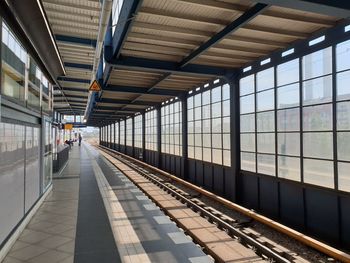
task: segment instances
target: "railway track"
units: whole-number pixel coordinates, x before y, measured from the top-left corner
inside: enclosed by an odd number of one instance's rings
[[[170,175],[165,172],[150,166],[128,156],[102,146],[98,146],[108,160],[126,175],[135,184],[172,218],[186,233],[190,235],[195,242],[202,246],[203,250],[213,257],[218,262],[229,262],[224,259],[230,258],[226,254],[230,244],[235,244],[229,242],[234,241],[239,243],[255,253],[260,259],[272,262],[309,262],[296,253],[261,235],[249,227],[252,221],[256,220],[256,213],[251,211],[244,213],[243,220],[234,218],[228,216],[202,201],[201,198],[204,190],[178,178]],[[345,253],[338,250],[311,238],[303,235],[305,243],[309,245],[310,241],[327,251],[329,256],[342,262],[350,262],[350,256]],[[202,224],[209,229],[207,232],[203,230],[192,229],[187,219],[197,218],[199,216],[211,225]],[[209,231],[213,231],[213,225],[217,229],[222,232],[221,237],[217,241],[224,241],[225,246],[220,246],[227,249],[218,249],[218,244],[207,238],[202,237],[210,235]],[[157,192],[157,188],[171,196],[174,201],[169,200]],[[238,262],[259,262],[258,258],[252,258],[248,261],[235,261]],[[186,189],[178,187],[179,183],[184,185]],[[297,232],[291,229],[289,230],[295,235]],[[212,193],[205,196],[211,198]],[[273,222],[281,227],[279,223]],[[153,186],[145,183],[152,183]],[[226,239],[230,236],[231,240]],[[269,220],[271,226],[272,220]]]

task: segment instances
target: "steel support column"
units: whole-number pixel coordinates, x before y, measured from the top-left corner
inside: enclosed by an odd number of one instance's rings
[[[159,105],[156,109],[157,115],[157,148],[158,162],[157,167],[160,168],[161,168],[161,163],[162,165],[161,158],[161,125],[161,108]]]
[[[189,176],[188,175],[188,131],[187,108],[188,110],[187,102],[187,98],[188,97],[184,96],[180,98],[181,102],[182,112],[182,155],[183,163],[182,170],[183,168],[182,174],[185,180],[188,180]]]
[[[146,156],[145,155],[145,140],[146,138],[145,134],[146,128],[146,122],[145,113],[143,113],[142,116],[142,161],[145,161]]]
[[[234,179],[233,183],[233,187],[228,187],[228,189],[234,189],[234,193],[225,193],[228,197],[234,201],[238,200],[237,199],[237,179],[239,175],[240,169],[240,112],[240,108],[239,85],[239,80],[236,74],[229,78],[232,80],[228,83],[230,86],[230,113],[231,111],[230,117],[231,139],[231,166]]]

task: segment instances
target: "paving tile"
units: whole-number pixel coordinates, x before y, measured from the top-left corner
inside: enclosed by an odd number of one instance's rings
[[[64,244],[70,241],[72,241],[72,239],[67,237],[57,236],[52,236],[36,244],[37,245],[51,249],[55,249]]]
[[[9,256],[5,258],[3,262],[2,260],[2,263],[22,263],[24,262],[15,258],[9,257]]]
[[[168,218],[170,217],[164,216],[155,216],[153,217],[155,221],[159,224],[173,224],[173,222]]]
[[[73,240],[71,241],[70,241],[56,248],[57,250],[65,252],[70,254],[74,254],[75,246],[75,241]]]
[[[10,251],[13,252],[19,249],[21,249],[30,245],[29,243],[23,242],[19,240],[18,239],[12,247]]]
[[[17,259],[25,261],[35,257],[47,251],[49,249],[38,246],[31,245],[20,249],[19,249],[13,252],[9,253],[9,256]]]
[[[57,263],[67,258],[72,255],[63,252],[52,250],[50,250],[46,252],[29,260],[29,262],[36,263]]]
[[[33,244],[41,241],[51,236],[50,235],[50,234],[45,233],[37,231],[25,229],[29,231],[27,231],[19,237],[19,241],[20,240],[27,243]]]
[[[159,209],[156,205],[152,204],[144,204],[143,206],[146,210],[150,211],[155,210],[159,210]]]
[[[208,256],[201,256],[197,257],[193,257],[189,258],[189,261],[192,263],[214,263],[214,260]]]
[[[174,243],[177,244],[191,243],[192,241],[191,239],[182,232],[172,232],[174,233],[169,233],[167,234]]]

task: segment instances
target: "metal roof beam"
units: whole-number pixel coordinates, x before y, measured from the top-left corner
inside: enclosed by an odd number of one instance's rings
[[[273,5],[289,8],[310,12],[341,18],[350,18],[350,2],[345,0],[346,1],[335,1],[313,0],[282,0],[284,1],[276,0],[258,0],[258,2]]]
[[[131,100],[114,99],[110,98],[99,98],[97,101],[97,102],[106,103],[124,104],[129,104],[133,101]],[[155,106],[159,104],[159,102],[145,101],[136,101],[132,104],[134,105],[147,106]]]
[[[268,6],[267,4],[262,4],[258,3],[244,13],[218,33],[212,37],[207,41],[196,49],[179,63],[179,67],[183,67],[185,66],[195,59],[204,52],[230,34],[236,31],[242,27],[258,15],[262,13]]]
[[[114,68],[121,69],[126,69],[146,71],[155,72],[162,72],[160,73],[169,72],[175,74],[192,76],[203,77],[213,77],[224,76],[226,73],[226,69],[222,68],[202,65],[189,64],[182,68],[178,68],[178,63],[158,60],[132,57],[121,57],[117,61],[115,58],[112,62]]]
[[[178,94],[182,92],[182,90],[166,89],[154,89],[150,91],[148,90],[150,89],[142,87],[126,86],[114,85],[108,84],[107,86],[103,88],[103,91],[116,92],[124,92],[142,94],[162,95],[167,96],[175,96],[180,95]]]
[[[81,69],[85,69],[92,70],[92,67],[94,66],[87,64],[77,63],[69,62],[65,62],[64,65],[66,67],[77,68]]]
[[[57,80],[60,81],[76,82],[80,83],[84,83],[89,84],[90,82],[90,80],[88,79],[83,79],[75,78],[65,77],[61,76],[63,77],[58,77]]]
[[[76,88],[66,87],[62,87],[63,92],[68,91],[81,92],[86,93],[90,92],[86,89]]]
[[[70,36],[64,35],[60,35],[56,34],[55,37],[57,41],[67,42],[69,43],[85,45],[96,47],[96,40],[94,39],[83,38]]]

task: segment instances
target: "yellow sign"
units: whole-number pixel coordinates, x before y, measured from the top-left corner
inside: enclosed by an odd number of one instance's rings
[[[95,79],[92,84],[90,86],[89,91],[92,91],[97,92],[101,91],[101,87],[97,81]]]
[[[64,127],[65,130],[72,130],[73,128],[73,124],[65,124]]]

